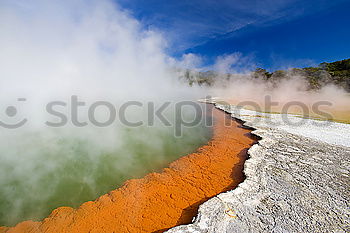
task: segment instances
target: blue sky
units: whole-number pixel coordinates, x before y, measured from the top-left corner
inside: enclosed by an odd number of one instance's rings
[[[250,57],[261,67],[271,70],[290,67],[300,67],[314,65],[324,61],[332,61],[350,58],[350,0],[344,0],[264,0],[187,0],[118,0],[117,3],[127,10],[142,23],[144,27],[161,31],[169,44],[168,51],[171,56],[179,57],[186,53],[193,53],[201,55],[207,64],[213,63],[216,56],[238,52]]]

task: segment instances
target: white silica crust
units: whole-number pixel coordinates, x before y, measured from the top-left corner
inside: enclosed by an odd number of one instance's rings
[[[197,216],[192,224],[176,227],[168,231],[169,233],[204,232],[230,233],[235,232],[350,232],[350,147],[349,142],[350,130],[349,125],[334,123],[322,127],[313,125],[311,121],[299,127],[287,125],[282,122],[280,114],[271,114],[261,113],[245,110],[239,112],[234,111],[233,107],[218,105],[217,107],[233,114],[237,118],[245,121],[244,125],[256,129],[252,133],[262,138],[259,142],[250,148],[249,153],[250,158],[245,162],[244,171],[246,178],[235,190],[220,194],[201,205]],[[261,121],[261,117],[271,117],[275,121],[283,124],[277,125]],[[260,118],[259,122],[256,118]]]
[[[317,120],[313,119],[303,118],[297,115],[287,114],[277,114],[263,113],[245,109],[237,107],[233,105],[216,105],[216,107],[227,112],[232,114],[233,117],[240,119],[251,124],[255,127],[264,128],[268,127],[270,128],[282,130],[292,134],[308,137],[317,140],[332,144],[345,146],[350,147],[350,124],[346,124],[329,121],[325,121]]]

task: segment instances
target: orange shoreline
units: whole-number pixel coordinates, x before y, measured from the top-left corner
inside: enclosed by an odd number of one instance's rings
[[[199,148],[197,152],[183,157],[173,162],[160,173],[151,173],[141,179],[128,180],[122,187],[100,197],[95,201],[90,201],[83,204],[77,209],[62,207],[55,209],[50,215],[41,222],[26,221],[18,224],[14,228],[0,227],[0,233],[34,233],[38,232],[53,233],[65,233],[82,232],[87,233],[108,232],[127,233],[152,232],[162,232],[177,225],[188,224],[197,213],[199,205],[214,196],[225,191],[231,190],[244,180],[243,167],[247,152],[251,145],[256,142],[253,138],[249,137],[250,130],[244,129],[227,114],[220,110],[214,108],[213,113],[214,118],[213,137],[206,145]],[[228,121],[232,126],[227,126]]]

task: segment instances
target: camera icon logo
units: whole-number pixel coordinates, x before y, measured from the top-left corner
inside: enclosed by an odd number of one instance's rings
[[[13,124],[6,123],[1,120],[0,121],[0,127],[2,127],[8,129],[16,129],[22,127],[28,120],[25,118],[18,122]],[[14,106],[8,106],[5,111],[5,113],[7,117],[12,118],[16,116],[18,112],[17,108]],[[16,100],[21,101],[26,101],[26,99],[24,98],[19,98]]]

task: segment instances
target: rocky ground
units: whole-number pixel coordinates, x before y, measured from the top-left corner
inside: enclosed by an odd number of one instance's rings
[[[259,143],[253,146],[249,151],[250,158],[246,161],[244,171],[247,179],[234,190],[219,195],[211,199],[200,206],[198,215],[192,224],[175,227],[167,233],[193,232],[292,232],[350,232],[350,144],[350,125],[340,124],[334,124],[318,125],[316,121],[311,120],[303,125],[291,125],[281,121],[281,114],[261,114],[250,112],[243,112],[221,105],[216,106],[230,113],[235,117],[246,121],[245,125],[257,129],[252,133],[262,138]]]

